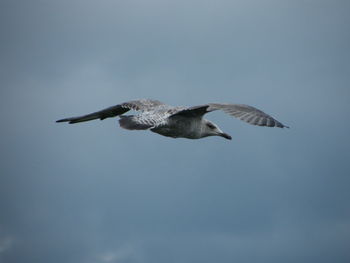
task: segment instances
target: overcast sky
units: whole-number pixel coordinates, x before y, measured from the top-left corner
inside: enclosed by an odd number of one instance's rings
[[[0,0],[0,232],[0,262],[73,263],[194,263],[264,262],[269,263],[350,262],[349,120],[350,108],[350,2],[346,0],[181,0],[174,1],[148,0],[66,0]],[[157,99],[172,105],[197,105],[209,102],[226,102],[248,104],[263,110],[291,128],[283,129],[252,126],[217,111],[206,116],[233,137],[232,142],[217,136],[196,140],[166,138],[147,131],[127,131],[118,127],[117,118],[72,125],[54,123],[57,119],[88,113],[126,101],[143,97]]]

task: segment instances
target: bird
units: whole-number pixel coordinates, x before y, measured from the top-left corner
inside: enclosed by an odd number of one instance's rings
[[[75,117],[71,117],[58,120],[55,122],[66,122],[73,124],[98,119],[102,120],[113,117],[119,116],[119,123],[122,128],[129,130],[148,130],[167,137],[178,138],[198,139],[213,136],[219,136],[229,140],[233,139],[230,135],[224,132],[214,123],[202,117],[206,114],[213,111],[220,110],[230,115],[248,123],[254,125],[270,127],[289,128],[269,115],[254,107],[243,104],[217,103],[210,103],[197,106],[186,107],[182,106],[171,106],[163,103],[157,100],[147,99],[139,99],[122,103],[85,115]],[[123,115],[130,110],[141,112],[136,115]]]

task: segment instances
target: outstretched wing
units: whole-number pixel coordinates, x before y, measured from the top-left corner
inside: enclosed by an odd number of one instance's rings
[[[161,106],[164,106],[165,104],[159,101],[155,100],[145,99],[137,100],[122,103],[93,113],[81,116],[73,117],[58,120],[55,122],[67,122],[71,124],[75,123],[88,121],[96,119],[102,120],[106,118],[114,117],[120,115],[121,115],[130,110],[141,111],[149,111]]]
[[[284,125],[269,115],[260,110],[248,105],[240,104],[229,104],[209,103],[209,104],[187,108],[174,114],[173,116],[179,115],[195,117],[196,116],[200,117],[209,112],[217,110],[221,110],[230,115],[236,117],[241,120],[253,125],[263,126],[285,128],[283,127],[290,128]]]

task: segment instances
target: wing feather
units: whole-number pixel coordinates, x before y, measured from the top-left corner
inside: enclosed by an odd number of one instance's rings
[[[253,125],[284,128],[284,127],[289,128],[289,127],[283,124],[264,112],[254,107],[248,105],[240,104],[228,104],[210,103],[207,112],[209,112],[217,110],[221,110],[230,115],[238,118],[241,120]]]
[[[209,112],[217,110],[221,110],[230,115],[248,123],[254,125],[271,127],[290,128],[284,125],[269,115],[262,111],[258,109],[248,105],[240,104],[229,104],[209,103],[209,104],[191,107],[180,109],[175,113],[171,117],[180,115],[190,117],[201,117],[205,114]]]
[[[130,130],[145,130],[150,128],[154,128],[165,123],[167,118],[170,115],[165,111],[161,111],[159,112],[147,112],[137,115],[120,116],[120,118],[119,123],[121,127]]]
[[[88,121],[96,119],[102,120],[108,118],[115,117],[121,115],[130,110],[140,111],[143,112],[152,110],[158,107],[167,106],[162,102],[155,100],[145,99],[137,100],[126,102],[110,107],[104,109],[90,114],[75,117],[71,117],[58,120],[55,122],[67,122],[70,124]]]

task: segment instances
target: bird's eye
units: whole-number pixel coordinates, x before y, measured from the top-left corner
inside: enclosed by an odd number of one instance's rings
[[[215,126],[213,124],[209,123],[207,123],[207,126],[212,129],[215,129]]]

